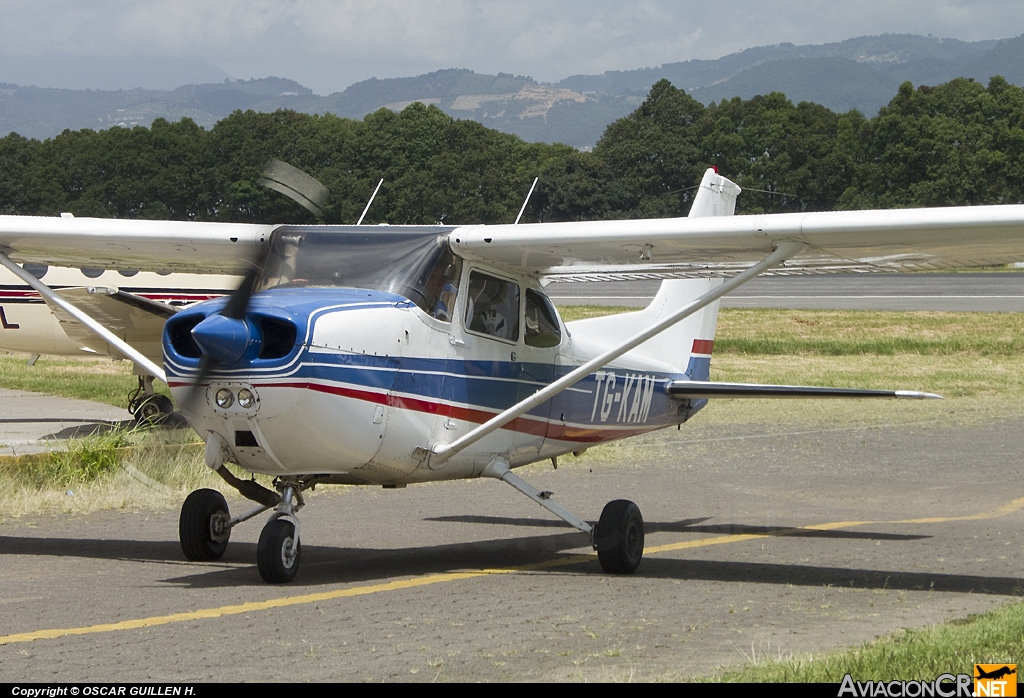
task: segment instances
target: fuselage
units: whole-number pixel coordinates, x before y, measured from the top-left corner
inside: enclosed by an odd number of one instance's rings
[[[537,302],[540,285],[467,264],[451,319],[438,320],[405,296],[377,290],[340,288],[273,288],[255,295],[245,318],[250,333],[243,356],[229,365],[218,366],[197,389],[192,385],[202,359],[186,331],[224,307],[224,300],[199,304],[170,320],[165,335],[165,367],[175,398],[189,422],[204,438],[216,433],[230,451],[230,460],[253,472],[281,475],[333,475],[336,482],[389,485],[477,476],[497,456],[508,460],[512,467],[585,449],[590,446],[683,422],[704,404],[671,399],[665,390],[671,381],[690,378],[685,372],[638,354],[628,354],[434,469],[423,452],[440,441],[450,442],[578,366],[606,347],[574,340],[570,329],[551,308],[557,328],[549,329],[548,346],[530,346],[526,331],[500,338],[472,328],[471,281],[474,271],[513,283]],[[704,344],[694,345],[689,368],[706,373],[709,357],[702,355]],[[521,303],[517,325],[529,326],[527,306]],[[231,404],[217,405],[217,393],[229,391]],[[254,397],[244,407],[238,397],[244,389]]]

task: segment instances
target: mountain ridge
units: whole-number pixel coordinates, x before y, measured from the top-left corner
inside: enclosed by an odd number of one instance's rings
[[[835,111],[857,109],[870,117],[891,100],[902,81],[933,85],[961,76],[985,81],[998,73],[1014,84],[1024,85],[1024,37],[973,42],[903,34],[854,37],[841,42],[806,45],[782,44],[749,48],[717,59],[667,63],[657,67],[568,77],[556,83],[539,83],[531,77],[506,73],[488,75],[454,67],[412,77],[363,80],[330,95],[317,95],[296,81],[275,77],[181,86],[174,90],[74,90],[0,84],[0,133],[16,132],[30,138],[50,138],[67,129],[149,126],[157,117],[175,121],[186,117],[207,128],[236,110],[272,111],[282,109],[359,118],[382,107],[397,110],[417,101],[435,105],[456,118],[471,119],[530,141],[563,142],[582,149],[594,145],[608,124],[636,109],[654,83],[663,78],[705,103],[781,90],[793,101],[814,101]]]

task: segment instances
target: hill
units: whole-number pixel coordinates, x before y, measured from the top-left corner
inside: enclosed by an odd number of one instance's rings
[[[324,97],[289,79],[269,78],[182,86],[174,90],[84,90],[48,89],[0,83],[0,135],[13,131],[30,138],[48,138],[66,129],[145,125],[160,117],[174,122],[186,116],[207,128],[236,110],[272,111],[282,109],[359,118],[382,107],[397,111],[415,101],[436,105],[454,117],[473,120],[530,141],[563,142],[582,149],[594,145],[610,122],[635,110],[654,83],[665,78],[704,103],[779,91],[794,101],[813,101],[838,112],[856,109],[870,117],[889,101],[903,81],[932,85],[963,76],[986,82],[992,75],[1002,75],[1011,83],[1024,86],[1024,38],[970,42],[912,35],[887,34],[818,45],[779,44],[752,48],[713,60],[694,60],[641,69],[572,76],[554,84],[542,84],[526,76],[503,73],[488,76],[464,69],[448,69],[414,77],[365,80]]]

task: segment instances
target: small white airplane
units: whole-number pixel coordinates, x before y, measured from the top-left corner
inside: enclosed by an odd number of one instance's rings
[[[0,217],[0,264],[125,356],[168,383],[183,414],[206,442],[205,463],[258,507],[233,518],[222,495],[208,488],[191,493],[182,507],[178,532],[185,556],[193,560],[217,559],[223,554],[233,527],[271,508],[256,551],[259,573],[270,584],[291,581],[300,567],[302,491],[323,483],[378,485],[389,488],[430,481],[483,477],[499,478],[578,529],[590,533],[603,570],[631,574],[641,562],[644,542],[643,518],[634,502],[609,502],[594,527],[512,473],[519,466],[585,450],[588,446],[686,422],[713,397],[939,397],[926,393],[711,382],[708,376],[720,297],[760,274],[914,270],[1024,262],[1024,206],[1014,206],[733,216],[739,186],[708,169],[688,218],[485,226],[291,226],[18,217]],[[251,267],[233,296],[199,303],[167,318],[162,335],[163,367],[154,362],[16,263],[235,275]],[[562,279],[605,279],[655,276],[667,278],[647,309],[625,315],[564,323],[542,290],[546,281]],[[236,478],[223,465],[228,462],[274,477],[273,490]]]
[[[27,263],[23,268],[63,297],[92,315],[118,336],[155,362],[162,362],[161,334],[164,321],[183,307],[229,294],[238,286],[239,278],[234,276],[144,272],[126,269],[115,270],[55,267]],[[50,304],[35,290],[5,268],[0,268],[0,350],[31,354],[31,364],[41,355],[72,356],[92,355],[129,359],[56,305]],[[139,386],[129,394],[128,411],[141,421],[156,421],[173,410],[171,400],[153,391],[153,375],[134,364]]]

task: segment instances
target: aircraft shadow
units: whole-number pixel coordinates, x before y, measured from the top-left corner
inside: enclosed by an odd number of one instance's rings
[[[337,546],[303,546],[299,583],[288,588],[387,581],[391,579],[487,568],[501,568],[541,564],[564,557],[567,551],[590,548],[587,535],[571,529],[563,533],[393,549]],[[652,555],[645,558],[636,576],[687,581],[712,581],[876,589],[915,590],[1024,596],[1024,578],[819,566],[805,564],[676,559]],[[165,583],[186,588],[215,588],[262,585],[255,566],[256,546],[251,543],[231,543],[221,561],[206,563],[186,562],[176,541],[158,541],[40,538],[0,536],[0,552],[6,555],[72,557],[174,564],[187,573],[161,580]],[[793,529],[725,526],[700,526],[701,519],[668,523],[648,522],[647,531],[670,530],[728,532],[767,531],[767,535],[789,535]],[[595,560],[578,564],[539,569],[535,574],[554,575],[604,574]],[[833,538],[881,536],[869,533],[850,536],[848,531],[812,531]],[[531,520],[491,517],[491,521],[525,526],[539,523]],[[885,539],[909,542],[926,536],[893,536],[886,534]]]
[[[137,427],[138,423],[132,418],[117,421],[71,418],[40,417],[42,418],[0,418],[0,424],[45,424],[49,423],[60,424],[72,423],[75,425],[38,437],[39,441],[54,440],[67,440],[120,431],[128,431]],[[175,412],[164,417],[154,428],[169,429],[176,429],[189,428],[188,424],[180,414]]]
[[[644,522],[645,534],[661,532],[686,533],[706,533],[724,535],[755,535],[876,540],[914,540],[932,537],[927,535],[835,530],[817,530],[794,527],[779,527],[730,524],[712,525],[699,525],[711,517],[706,517],[675,522]],[[545,520],[503,517],[462,515],[452,515],[424,519],[430,521],[479,524],[505,525],[529,527],[569,528],[568,524],[559,520]]]
[[[118,431],[129,431],[138,427],[138,422],[132,418],[119,421],[99,421],[66,428],[57,432],[40,437],[40,440],[65,440]],[[175,412],[164,416],[158,423],[146,428],[169,429],[185,429],[190,428],[188,424],[180,414]]]
[[[136,423],[133,419],[127,419],[118,422],[106,421],[78,424],[47,435],[41,436],[38,440],[64,440],[80,438],[114,432],[126,431],[132,429]]]

